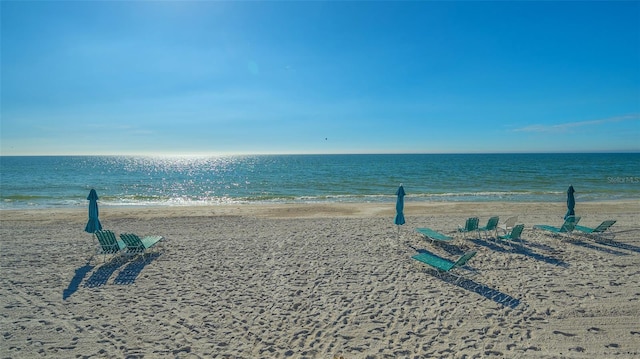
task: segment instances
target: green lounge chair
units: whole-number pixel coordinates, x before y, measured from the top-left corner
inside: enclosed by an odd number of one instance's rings
[[[524,224],[517,224],[519,225],[515,225],[512,229],[511,232],[507,233],[508,234],[497,236],[498,240],[503,241],[507,243],[511,246],[511,243],[515,243],[516,241],[520,241],[520,245],[522,246],[522,242],[520,238],[524,228]]]
[[[459,258],[455,262],[438,256],[429,252],[424,251],[416,255],[412,256],[412,259],[422,262],[432,267],[437,271],[438,275],[443,273],[450,272],[457,268],[464,266],[472,257],[476,255],[476,251],[471,251],[464,254]],[[460,279],[460,275],[456,275],[459,279]]]
[[[441,242],[446,242],[451,241],[454,239],[453,238],[445,235],[429,228],[416,228],[415,230],[419,233],[423,235],[427,238],[431,240],[432,242],[436,241]]]
[[[126,252],[129,254],[145,254],[148,249],[154,246],[164,238],[161,236],[147,236],[141,239],[138,235],[134,234],[122,233],[124,234],[119,235],[126,245]]]
[[[466,220],[465,225],[464,227],[460,227],[458,228],[458,232],[467,233],[472,232],[474,231],[479,233],[478,227],[479,219],[476,217],[471,217]]]
[[[583,226],[576,225],[574,229],[578,231],[588,235],[594,235],[598,238],[601,238],[604,234],[610,227],[616,223],[616,220],[606,220],[601,223],[601,224],[594,228]]]
[[[560,228],[548,225],[534,225],[533,228],[538,229],[549,232],[554,235],[559,235],[563,234],[569,236],[574,229],[576,224],[578,223],[581,217],[569,216]]]
[[[98,254],[104,254],[104,259],[106,262],[106,255],[110,254],[114,255],[119,253],[126,248],[125,242],[118,240],[113,232],[109,230],[100,230],[95,232],[94,232],[97,238],[100,245],[98,252]]]
[[[478,227],[478,231],[488,236],[488,232],[493,231],[495,236],[497,236],[497,228],[499,221],[499,217],[497,216],[492,216],[494,217],[490,217],[485,227]]]

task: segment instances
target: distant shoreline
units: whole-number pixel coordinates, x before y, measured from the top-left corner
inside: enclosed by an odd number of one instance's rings
[[[118,207],[104,206],[100,207],[100,219],[140,217],[152,218],[175,217],[226,216],[284,217],[293,218],[316,217],[389,217],[395,216],[395,203],[333,203],[285,203],[277,204],[269,203],[227,204],[192,206],[126,206]],[[479,202],[406,202],[404,213],[407,217],[439,214],[476,215],[480,216],[516,214],[520,213],[535,214],[545,214],[554,213],[561,217],[566,211],[566,204],[557,202],[509,202],[505,201]],[[34,208],[32,209],[8,209],[0,210],[0,221],[25,220],[45,220],[57,218],[80,218],[85,221],[87,214],[87,208]],[[579,202],[576,207],[576,214],[598,217],[600,213],[640,213],[640,202],[635,200],[609,200],[607,201]]]

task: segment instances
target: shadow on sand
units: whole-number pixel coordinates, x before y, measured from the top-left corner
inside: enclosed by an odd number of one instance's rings
[[[130,262],[127,266],[122,269],[114,280],[114,284],[125,285],[129,284],[133,284],[138,276],[142,271],[144,267],[159,257],[161,253],[155,252],[156,253],[151,253],[145,256],[139,256],[134,260]]]
[[[111,276],[121,267],[125,264],[128,264],[123,268],[122,268],[114,280],[114,284],[124,285],[129,284],[133,284],[138,276],[144,268],[147,265],[160,256],[158,252],[145,255],[146,256],[139,255],[135,257],[130,261],[125,260],[124,257],[117,258],[101,266],[89,277],[85,283],[84,287],[98,287],[106,284]]]
[[[626,250],[638,253],[640,253],[640,247],[624,243],[623,243],[608,239],[599,239],[595,241],[595,242],[601,245],[603,245]]]
[[[441,248],[448,253],[453,256],[459,256],[464,255],[465,251],[459,247],[455,245],[447,244],[449,243],[436,242],[435,245]]]
[[[546,244],[528,241],[528,240],[521,239],[521,242],[528,247],[533,248],[535,248],[550,252],[554,252],[555,250],[553,247]]]
[[[114,273],[120,268],[126,264],[120,271],[114,280],[114,284],[123,285],[133,284],[146,265],[158,258],[161,253],[151,253],[145,256],[138,256],[129,261],[123,257],[117,257],[97,268],[84,282],[84,287],[97,287],[105,285]],[[67,288],[63,290],[63,300],[67,299],[77,291],[84,279],[95,267],[88,262],[84,265],[77,269]]]
[[[524,246],[516,246],[509,249],[496,244],[496,243],[491,242],[480,239],[475,239],[471,241],[478,245],[486,247],[493,250],[493,251],[505,253],[515,253],[524,255],[536,260],[540,261],[557,266],[565,268],[569,268],[569,264],[560,259],[553,257],[534,252]]]
[[[441,279],[446,282],[480,295],[497,303],[509,308],[514,309],[520,305],[520,299],[515,298],[498,290],[489,287],[483,284],[477,283],[476,281],[460,276],[461,277],[448,273],[438,273],[437,270],[429,268],[424,271],[437,278]]]
[[[628,253],[615,250],[610,248],[598,246],[578,239],[573,239],[565,242],[585,248],[597,250],[603,252],[614,255],[619,256],[629,255]],[[598,242],[596,243],[603,244],[607,244]]]
[[[76,269],[74,277],[71,280],[67,288],[63,290],[63,295],[62,299],[65,300],[77,291],[80,285],[84,278],[95,266],[90,265],[89,260],[85,265],[77,269]]]
[[[122,257],[117,257],[104,264],[99,267],[92,274],[84,283],[84,287],[98,287],[106,284],[109,279],[114,272],[127,261]]]

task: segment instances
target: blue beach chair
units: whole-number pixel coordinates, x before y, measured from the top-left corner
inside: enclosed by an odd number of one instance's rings
[[[440,257],[434,254],[427,251],[423,251],[416,255],[412,256],[412,259],[419,261],[428,265],[434,268],[439,276],[443,273],[451,272],[460,267],[464,266],[470,259],[476,255],[476,251],[471,251],[464,254],[455,261]],[[462,277],[454,273],[450,273],[455,276],[456,276],[458,280]]]
[[[120,236],[123,241],[126,245],[126,252],[129,254],[146,254],[147,250],[155,246],[155,245],[164,238],[161,236],[149,236],[142,238],[135,234],[130,234],[124,233],[120,235]]]
[[[458,232],[467,233],[474,232],[474,231],[478,233],[478,237],[480,237],[479,226],[478,228],[479,220],[477,217],[471,217],[466,220],[465,225],[464,227],[460,227],[458,228]]]
[[[594,235],[597,239],[601,239],[607,230],[616,223],[616,220],[604,220],[601,224],[594,228],[583,226],[576,225],[575,230],[587,235]]]
[[[112,231],[108,230],[99,230],[94,232],[97,238],[100,245],[97,254],[103,254],[104,256],[103,260],[106,261],[106,255],[110,254],[115,256],[115,255],[120,253],[127,247],[123,241],[117,239],[115,235]]]
[[[579,221],[581,217],[570,216],[566,218],[566,219],[561,227],[556,227],[548,225],[534,225],[533,228],[545,231],[554,235],[564,235],[570,238],[570,234],[574,231],[576,225]]]
[[[490,217],[486,225],[482,227],[479,227],[478,230],[481,233],[485,233],[485,237],[486,235],[488,238],[488,233],[492,231],[494,232],[494,236],[497,236],[497,229],[499,221],[499,217],[497,216],[492,216],[494,217]]]
[[[423,227],[424,228],[416,228],[415,231],[423,235],[428,239],[429,239],[433,242],[437,241],[438,242],[449,242],[453,240],[453,238],[451,237],[438,232],[432,229]]]
[[[498,240],[507,243],[511,246],[511,244],[516,242],[518,241],[520,242],[520,246],[522,247],[522,243],[521,238],[520,238],[524,228],[524,224],[519,224],[514,226],[510,232],[504,235],[501,235],[497,237]]]

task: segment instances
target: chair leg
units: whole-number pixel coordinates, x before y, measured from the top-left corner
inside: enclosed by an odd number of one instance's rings
[[[456,278],[454,282],[454,284],[458,284],[461,279],[462,279],[462,275],[460,274],[454,273],[452,273],[450,274]]]

